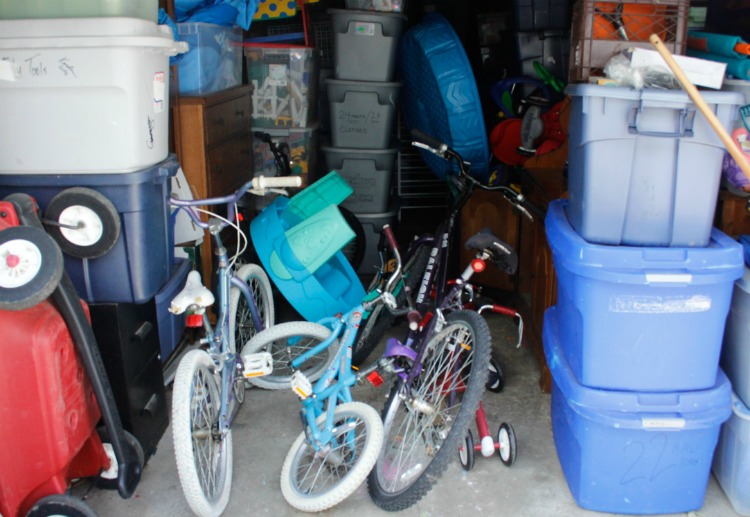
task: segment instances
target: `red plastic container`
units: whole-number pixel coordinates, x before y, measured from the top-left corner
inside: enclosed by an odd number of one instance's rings
[[[0,514],[6,517],[25,515],[34,503],[48,495],[65,493],[71,479],[96,476],[110,464],[96,429],[100,411],[91,386],[76,352],[74,344],[62,317],[48,300],[33,307],[19,311],[0,311],[0,327],[2,334],[0,345],[0,440],[3,445],[0,449]]]

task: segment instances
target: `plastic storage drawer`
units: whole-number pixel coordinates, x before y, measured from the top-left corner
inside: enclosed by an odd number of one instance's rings
[[[713,472],[717,480],[730,502],[733,508],[739,515],[750,516],[750,485],[747,481],[750,474],[750,411],[744,403],[733,392],[732,403],[733,413],[729,420],[723,425],[714,457]]]
[[[734,284],[732,300],[726,325],[720,363],[732,383],[734,391],[744,404],[750,404],[750,268],[745,266],[743,277]]]
[[[571,114],[569,126],[569,164],[570,220],[577,231],[589,242],[619,245],[677,246],[706,246],[709,241],[715,211],[725,149],[715,132],[683,91],[647,89],[577,84],[568,86],[565,92],[571,96]],[[731,131],[745,98],[738,92],[703,92],[704,99],[724,127]]]
[[[582,385],[607,389],[658,391],[699,390],[713,386],[734,283],[742,274],[744,267],[741,244],[715,229],[710,244],[704,248],[691,248],[606,246],[587,243],[572,227],[566,217],[566,200],[556,200],[550,204],[545,222],[547,236],[557,277],[557,305],[560,316],[560,341],[566,360]]]
[[[4,122],[0,131],[0,174],[93,174],[131,172],[152,166],[166,159],[168,154],[169,102],[169,57],[187,49],[186,43],[174,41],[170,27],[136,18],[103,17],[99,18],[0,20],[0,60],[15,79],[0,81],[0,119]]]
[[[268,134],[277,145],[284,143],[288,145],[292,162],[291,167],[292,174],[302,176],[303,186],[309,185],[312,176],[317,170],[319,129],[317,124],[307,128],[271,129],[262,127],[257,130]],[[254,175],[274,176],[278,174],[274,157],[268,145],[259,138],[253,137],[253,151]]]
[[[236,27],[227,27],[215,24],[191,22],[191,23],[177,23],[179,40],[189,43],[189,50],[178,63],[179,94],[184,95],[202,95],[227,89],[242,84],[242,49],[241,44],[243,36],[242,28]]]
[[[169,307],[173,299],[185,286],[188,274],[192,268],[191,261],[184,259],[176,259],[172,276],[165,286],[159,290],[154,297],[160,346],[160,359],[162,363],[166,363],[176,349],[185,328],[186,314],[176,315],[169,312]]]
[[[331,139],[334,147],[349,148],[382,149],[389,148],[394,135],[396,108],[402,83],[392,82],[370,82],[329,79],[326,82],[330,108],[331,130]]]
[[[120,234],[113,248],[102,256],[92,259],[64,256],[65,268],[81,298],[90,303],[101,302],[125,302],[142,303],[150,300],[170,278],[174,255],[173,229],[169,206],[171,179],[180,167],[173,155],[166,160],[155,166],[128,174],[26,175],[0,175],[0,199],[18,191],[33,196],[43,211],[54,196],[71,187],[86,187],[99,192],[113,204],[120,217]]]
[[[275,47],[247,47],[244,52],[247,66],[249,83],[253,86],[253,102],[252,125],[258,127],[281,129],[292,127],[310,127],[317,121],[317,104],[318,70],[315,49],[311,47]]]
[[[558,315],[553,307],[546,312],[543,333],[545,354],[552,374],[551,417],[553,436],[560,463],[569,488],[577,504],[586,509],[621,514],[675,514],[699,509],[703,504],[711,469],[712,458],[722,424],[731,415],[731,384],[721,370],[715,369],[714,381],[708,389],[695,391],[657,392],[621,391],[592,389],[579,385],[561,349],[562,344],[556,331]]]
[[[387,211],[390,198],[393,171],[398,149],[352,149],[323,146],[322,150],[325,155],[327,169],[337,171],[341,177],[345,179],[354,191],[341,205],[354,213],[381,213]]]
[[[405,27],[406,17],[399,13],[370,12],[366,11],[341,9],[329,9],[327,13],[331,14],[334,49],[334,73],[336,78],[345,80],[389,82],[393,80],[395,74],[399,41]]]

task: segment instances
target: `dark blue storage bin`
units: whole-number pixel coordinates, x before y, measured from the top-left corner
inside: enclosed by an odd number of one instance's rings
[[[28,194],[35,198],[43,212],[52,198],[60,192],[71,187],[83,187],[92,189],[107,197],[117,210],[121,220],[121,233],[112,249],[103,256],[93,259],[82,259],[65,255],[65,268],[81,298],[90,303],[115,303],[119,302],[142,303],[149,301],[170,279],[174,257],[174,234],[170,216],[169,201],[171,190],[171,177],[176,174],[179,165],[174,155],[170,155],[166,160],[152,167],[133,172],[117,174],[88,174],[0,175],[0,199],[17,192]]]
[[[192,264],[190,260],[177,258],[175,262],[174,271],[170,279],[162,289],[156,294],[154,299],[156,307],[157,322],[160,346],[160,358],[162,363],[166,363],[178,345],[185,328],[186,314],[175,315],[168,311],[172,300],[185,286],[188,274],[192,269]]]

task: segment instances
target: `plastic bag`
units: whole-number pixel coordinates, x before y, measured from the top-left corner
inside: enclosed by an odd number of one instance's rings
[[[669,70],[663,67],[632,67],[629,54],[625,51],[616,55],[609,59],[605,65],[604,70],[605,76],[622,86],[630,86],[636,89],[650,88],[667,89],[681,89],[680,85],[676,78],[671,74]]]

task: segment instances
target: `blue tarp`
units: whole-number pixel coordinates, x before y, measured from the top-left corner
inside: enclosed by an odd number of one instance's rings
[[[199,22],[212,23],[227,26],[238,26],[246,30],[250,28],[253,17],[258,7],[259,0],[175,0],[175,21],[179,23],[188,22]]]

